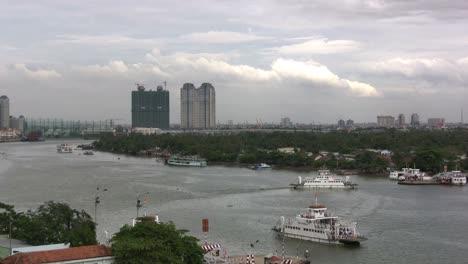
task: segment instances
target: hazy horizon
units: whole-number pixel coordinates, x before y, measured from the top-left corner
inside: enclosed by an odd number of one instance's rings
[[[460,108],[468,109],[468,37],[465,32],[468,25],[468,1],[424,1],[344,0],[332,3],[328,1],[199,1],[174,3],[170,1],[52,1],[0,2],[0,57],[0,93],[10,97],[10,114],[16,116],[86,120],[120,119],[130,122],[131,91],[136,89],[135,83],[142,83],[150,90],[166,81],[171,103],[170,124],[178,123],[180,119],[180,89],[187,81],[198,87],[206,81],[216,88],[217,121],[224,123],[231,119],[236,123],[263,121],[278,123],[281,117],[290,117],[294,123],[335,123],[340,119],[352,119],[357,123],[376,122],[376,116],[405,114],[408,123],[412,113],[418,113],[423,123],[430,117],[442,117],[448,122],[460,122]]]

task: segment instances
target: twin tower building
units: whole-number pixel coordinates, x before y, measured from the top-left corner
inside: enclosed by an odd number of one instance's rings
[[[180,127],[183,129],[214,129],[216,126],[216,112],[215,89],[210,83],[203,83],[198,89],[192,83],[185,83],[180,90],[180,114],[181,122]],[[169,112],[170,112],[169,97],[169,91],[160,86],[154,91],[151,90],[147,91],[143,85],[137,84],[137,90],[132,92],[132,128],[138,127],[151,128],[169,129],[170,125]]]

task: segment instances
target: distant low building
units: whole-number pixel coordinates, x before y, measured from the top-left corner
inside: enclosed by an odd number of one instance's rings
[[[445,119],[443,118],[429,118],[428,121],[428,126],[434,128],[439,127],[439,128],[444,126],[445,124]]]
[[[395,118],[392,116],[377,116],[377,122],[379,127],[393,127],[395,124]]]
[[[282,153],[291,154],[295,153],[295,150],[299,151],[299,149],[291,147],[286,147],[282,148],[278,148],[277,150]]]
[[[131,132],[141,134],[145,135],[160,134],[162,133],[162,130],[158,128],[151,128],[135,127],[137,128],[132,128]]]

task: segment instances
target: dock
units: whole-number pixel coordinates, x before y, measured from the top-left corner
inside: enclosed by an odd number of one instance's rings
[[[398,184],[403,185],[440,185],[443,184],[439,182],[434,180],[417,180],[409,181],[411,180],[406,180],[404,181],[398,181]]]
[[[230,256],[228,259],[230,264],[246,264],[246,257],[248,256]],[[284,259],[286,260],[290,260],[287,262],[281,262],[279,263],[298,264],[304,264],[305,262],[305,260],[301,258],[293,257],[288,257]],[[258,255],[260,256],[255,256],[255,262],[251,261],[249,263],[261,264],[265,264],[265,256],[263,255]]]

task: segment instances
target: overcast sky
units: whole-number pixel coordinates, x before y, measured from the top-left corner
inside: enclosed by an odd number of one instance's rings
[[[186,81],[198,87],[204,82],[212,83],[216,90],[217,120],[222,123],[232,120],[236,122],[279,122],[281,117],[288,116],[293,122],[310,123],[334,123],[338,120],[351,118],[358,122],[376,122],[376,116],[405,114],[408,121],[412,113],[418,113],[424,122],[429,117],[443,117],[452,122],[460,122],[460,108],[468,112],[468,1],[460,0],[443,1],[437,0],[365,0],[229,1],[120,1],[116,0],[38,1],[0,0],[0,93],[9,96],[11,114],[17,116],[90,120],[115,118],[130,122],[130,97],[136,83],[143,83],[149,90],[166,81],[170,92],[171,124],[180,122],[180,89]]]

